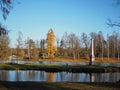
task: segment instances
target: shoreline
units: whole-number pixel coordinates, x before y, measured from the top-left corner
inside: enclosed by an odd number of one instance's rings
[[[88,63],[91,61],[88,59],[83,58],[77,59],[73,60],[75,59],[69,57],[67,58],[60,57],[56,57],[53,59],[49,59],[45,58],[47,59],[41,59],[41,58],[34,60],[32,59],[28,60],[30,59],[20,60],[15,60],[18,61],[32,61],[45,62],[77,62],[75,63],[79,62],[83,62]],[[97,63],[120,63],[120,60],[117,58],[108,58],[110,59],[106,58],[100,58],[96,57],[94,62]],[[5,60],[1,60],[0,58],[0,61],[5,61]],[[11,60],[6,60],[8,61],[9,61]]]
[[[89,63],[90,60],[89,59],[85,59],[81,58],[82,59],[77,59],[73,60],[72,58],[59,58],[57,57],[53,59],[40,59],[37,61],[45,62],[43,61],[50,62],[50,61],[57,62],[84,62]],[[93,62],[98,63],[103,63],[101,62],[110,63],[120,63],[120,60],[116,59],[118,58],[108,58],[110,59],[106,58],[95,58],[95,61]]]
[[[114,72],[120,72],[120,67],[116,67],[108,66],[104,67],[106,66],[92,65],[55,65],[47,64],[49,65],[39,64],[40,65],[32,64],[23,64],[25,65],[21,64],[15,64],[9,63],[11,64],[0,64],[0,70],[39,70],[49,72],[64,72],[62,71],[77,73],[83,73],[81,72],[88,73],[99,73]]]

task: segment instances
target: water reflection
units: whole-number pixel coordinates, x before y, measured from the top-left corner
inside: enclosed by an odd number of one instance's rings
[[[49,82],[56,82],[57,77],[57,73],[47,73],[46,77],[46,81]]]
[[[63,72],[53,73],[41,71],[34,71],[30,70],[24,71],[20,70],[16,71],[18,70],[12,70],[8,71],[4,70],[0,70],[0,81],[37,81],[42,82],[40,81],[55,82],[116,82],[120,80],[120,74],[119,72],[111,73],[90,73],[92,74],[86,73],[77,73]]]

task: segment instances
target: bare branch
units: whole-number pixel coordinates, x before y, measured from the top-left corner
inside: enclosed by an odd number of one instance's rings
[[[118,22],[113,22],[109,19],[106,20],[109,22],[106,22],[107,25],[111,27],[117,26],[115,27],[120,27],[120,23]]]

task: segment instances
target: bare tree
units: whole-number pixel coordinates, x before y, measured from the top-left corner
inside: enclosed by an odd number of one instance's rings
[[[43,39],[41,40],[40,41],[40,46],[41,52],[44,52],[46,41],[47,40]]]
[[[97,46],[96,47],[97,51],[97,55],[98,57],[102,57],[102,61],[103,59],[103,49],[104,51],[103,47],[104,49],[103,44],[104,39],[103,34],[101,31],[99,31],[98,36]]]
[[[4,27],[0,25],[0,58],[3,59],[8,59],[8,58],[10,55],[10,50],[9,46],[10,42],[9,35],[8,37],[7,31]]]
[[[111,27],[120,27],[120,22],[114,22],[110,19],[107,20],[107,25],[109,25]]]
[[[29,59],[33,59],[33,51],[35,47],[35,43],[32,39],[28,39],[26,42],[28,52],[27,50],[27,56]]]
[[[107,33],[107,55],[109,61],[109,35]]]
[[[56,55],[59,56],[60,56],[60,38],[57,37],[56,39],[57,43],[57,50]]]
[[[16,54],[18,58],[18,59],[23,60],[24,54],[23,46],[23,42],[22,38],[23,38],[22,32],[18,32],[17,45],[16,50]]]
[[[0,49],[1,54],[2,55],[0,55],[2,59],[8,59],[9,55],[10,55],[10,51],[9,44],[10,43],[9,36],[7,35],[2,35],[4,36],[0,37],[0,47],[1,51]]]
[[[107,20],[107,25],[111,27],[120,27],[120,21],[118,20],[119,21],[114,21],[109,18]],[[114,0],[114,3],[115,5],[120,7],[120,0]],[[120,15],[119,18],[120,20]]]
[[[35,44],[34,46],[32,55],[34,60],[37,60],[38,58],[38,50]]]
[[[70,33],[72,34],[69,34],[68,38],[69,36],[68,41],[69,39],[68,43],[69,41],[69,48],[68,46],[69,50],[69,54],[71,51],[71,54],[74,60],[75,59],[79,59],[80,47],[80,40],[74,33]]]
[[[85,58],[89,59],[89,52],[90,42],[88,41],[90,41],[86,33],[82,33],[81,37],[82,41],[83,45],[84,43],[83,48],[85,45],[85,48],[83,52],[84,55],[85,53]]]
[[[69,51],[67,50],[69,46],[69,41],[68,37],[69,39],[68,34],[69,33],[65,32],[62,37],[61,41],[60,42],[60,54],[65,57],[68,56]]]
[[[120,50],[119,51],[120,43],[119,39],[120,40],[119,36],[118,35],[117,40],[117,52],[118,62],[119,60],[119,56],[120,58],[119,54]]]

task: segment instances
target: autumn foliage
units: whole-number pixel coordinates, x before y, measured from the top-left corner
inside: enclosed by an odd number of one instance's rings
[[[54,33],[52,29],[51,28],[48,32],[47,37],[47,53],[49,58],[54,58],[54,55],[57,50],[57,47],[55,45],[55,38],[56,40]]]

